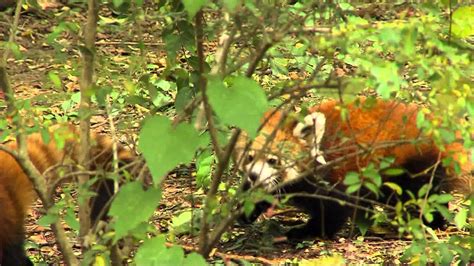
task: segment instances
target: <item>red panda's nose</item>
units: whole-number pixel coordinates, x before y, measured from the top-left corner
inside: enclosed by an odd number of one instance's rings
[[[253,184],[258,178],[258,175],[256,173],[252,172],[248,174],[248,176],[251,182],[252,180]]]

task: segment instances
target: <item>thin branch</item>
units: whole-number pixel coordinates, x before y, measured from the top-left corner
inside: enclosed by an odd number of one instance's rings
[[[261,47],[253,56],[253,60],[251,61],[249,66],[245,74],[245,76],[250,78],[253,74],[255,71],[258,64],[263,58],[265,54],[272,45],[273,44],[265,41],[264,42]]]
[[[207,195],[207,200],[211,202],[215,200],[215,195],[218,189],[222,177],[224,172],[228,165],[236,144],[239,137],[241,133],[241,129],[235,129],[233,132],[229,142],[224,152],[224,157],[222,161],[218,161],[217,169],[214,173],[213,178],[210,189]],[[221,235],[235,219],[232,215],[228,218],[226,222],[222,222],[218,225],[218,229],[216,229],[208,236],[208,226],[207,219],[209,215],[208,213],[204,212],[205,213],[203,221],[203,228],[207,230],[203,233],[207,234],[204,236],[201,230],[200,248],[200,253],[204,256],[208,256],[211,249],[220,238]],[[207,204],[205,208],[208,208]]]
[[[208,124],[208,128],[214,150],[218,159],[222,159],[222,152],[218,142],[217,130],[215,126],[214,121],[212,114],[212,110],[207,96],[207,81],[205,77],[205,63],[204,44],[203,46],[204,38],[203,11],[201,10],[195,15],[195,23],[197,54],[199,62],[199,89],[201,93],[203,110]]]
[[[18,28],[20,13],[21,13],[21,9],[23,2],[22,0],[18,0],[17,3],[15,10],[13,23],[11,26],[9,38],[8,42],[11,44],[15,43],[17,28]],[[10,54],[10,49],[6,49],[3,55],[2,62],[1,64],[5,66],[8,58],[9,58]]]
[[[438,158],[431,171],[430,179],[429,180],[428,187],[427,191],[426,191],[422,202],[422,206],[420,206],[420,211],[419,218],[422,222],[422,217],[428,201],[428,197],[430,196],[430,191],[432,188],[437,168],[438,170],[439,165],[441,162],[441,153],[439,153],[438,156]]]
[[[93,79],[94,71],[95,44],[96,34],[97,20],[98,4],[97,0],[88,0],[87,22],[84,28],[84,46],[82,51],[83,63],[83,69],[80,82],[81,96],[79,110],[81,116],[80,125],[80,142],[78,163],[87,170],[90,168],[90,113],[89,115],[91,104],[90,93],[94,85]],[[90,207],[87,200],[86,204],[79,204],[79,214],[80,230],[79,235],[83,244],[85,237],[90,230]],[[78,184],[81,186],[87,183],[89,179],[89,175],[78,176]]]
[[[216,62],[211,71],[211,75],[216,75],[225,73],[226,69],[226,64],[229,50],[232,43],[234,39],[235,33],[235,28],[233,28],[229,34],[227,25],[229,24],[229,13],[225,12],[224,15],[224,20],[228,23],[226,23],[219,39],[219,44],[216,50],[215,54]]]

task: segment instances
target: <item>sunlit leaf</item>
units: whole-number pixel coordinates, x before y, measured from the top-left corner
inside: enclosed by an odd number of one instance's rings
[[[204,266],[209,265],[204,258],[200,254],[193,252],[186,256],[183,262],[183,266]]]
[[[346,175],[343,183],[346,185],[353,185],[359,183],[360,183],[360,178],[358,173],[356,172],[348,172]]]
[[[403,168],[390,168],[383,171],[384,176],[385,175],[390,176],[397,176],[401,175],[406,172],[405,171]]]
[[[131,182],[121,187],[121,188],[116,197],[112,203],[109,213],[110,215],[115,217],[115,225],[114,227],[116,232],[115,239],[119,239],[124,236],[127,235],[128,231],[133,229],[143,222],[148,220],[154,212],[161,198],[161,190],[158,188],[149,188],[145,191],[142,183],[137,181],[138,182]]]
[[[474,35],[474,6],[462,6],[455,10],[452,15],[452,33],[457,36],[461,38],[465,38]]]
[[[208,3],[208,0],[182,0],[183,3],[186,11],[187,11],[190,18],[193,18],[198,11]]]
[[[399,195],[401,195],[403,191],[401,187],[398,184],[390,182],[386,182],[382,185],[384,185],[388,187],[394,191]]]
[[[140,133],[140,138],[139,149],[143,154],[155,182],[159,183],[165,174],[181,163],[187,163],[192,160],[198,147],[206,143],[206,135],[200,136],[191,124],[181,123],[174,127],[168,118],[160,116],[155,116],[145,121]]]
[[[238,77],[233,80],[232,86],[226,87],[221,80],[214,78],[210,79],[208,86],[208,95],[210,103],[217,115],[225,124],[237,126],[243,129],[251,136],[255,136],[261,120],[265,111],[268,109],[268,103],[264,91],[254,80],[243,77]]]
[[[376,65],[371,68],[371,74],[376,78],[377,84],[376,91],[380,94],[382,98],[387,99],[390,97],[391,93],[399,90],[400,88],[401,82],[399,74],[397,65],[394,63],[386,63],[384,66]]]
[[[175,246],[168,248],[165,246],[166,240],[165,235],[160,235],[150,239],[145,240],[138,250],[134,258],[136,265],[146,265],[155,266],[168,265],[182,265],[184,258],[184,252],[181,247]]]
[[[464,227],[467,223],[468,209],[464,208],[462,210],[461,208],[457,214],[456,214],[454,218],[454,222],[457,228],[461,230],[461,229],[465,228]]]

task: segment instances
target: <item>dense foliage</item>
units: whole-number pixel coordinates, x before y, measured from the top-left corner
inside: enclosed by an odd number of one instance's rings
[[[228,241],[235,219],[243,212],[250,213],[258,199],[273,197],[260,191],[242,192],[241,178],[230,162],[235,140],[241,129],[253,137],[258,133],[263,113],[271,107],[303,110],[326,97],[348,101],[361,94],[419,103],[425,107],[417,119],[418,126],[433,134],[437,143],[450,143],[461,137],[467,150],[474,151],[472,123],[458,123],[459,119],[474,117],[473,59],[474,7],[451,1],[430,1],[423,3],[356,4],[345,1],[339,3],[314,1],[195,0],[146,2],[126,0],[100,2],[96,46],[92,52],[82,45],[82,14],[87,5],[81,1],[70,1],[55,16],[56,22],[39,42],[53,55],[46,59],[41,55],[22,51],[21,37],[17,42],[3,40],[0,47],[14,56],[11,62],[30,62],[30,56],[48,61],[53,67],[44,74],[44,89],[58,92],[52,103],[40,96],[29,98],[18,97],[16,104],[21,116],[1,118],[2,140],[20,130],[11,126],[11,119],[18,119],[32,131],[43,130],[48,124],[106,116],[105,123],[130,136],[138,135],[138,152],[143,156],[152,178],[144,182],[127,175],[110,207],[111,222],[100,229],[93,227],[89,236],[92,244],[81,255],[85,263],[108,264],[116,249],[121,249],[121,256],[139,265],[206,265],[205,257],[221,242]],[[417,217],[408,218],[402,214],[410,206],[397,206],[397,215],[389,221],[399,226],[399,235],[410,235],[413,240],[401,259],[408,262],[449,264],[454,261],[464,263],[474,260],[472,249],[472,225],[467,218],[474,215],[474,201],[465,200],[454,214],[443,205],[454,198],[446,195],[425,196],[429,186],[419,191],[408,204],[422,206],[424,217],[429,221],[432,210],[438,210],[459,230],[459,234],[440,238]],[[150,218],[161,215],[156,209],[163,197],[163,182],[173,174],[179,175],[179,169],[191,169],[194,185],[189,185],[193,204],[173,216],[169,232],[163,233],[149,223]],[[92,193],[85,183],[76,196],[74,188],[63,188],[64,195],[38,223],[47,226],[57,219],[63,219],[76,233],[80,228],[74,208]],[[73,89],[83,66],[77,55],[90,52],[95,54],[95,83],[88,90],[93,106],[86,112],[79,112],[80,93]],[[361,173],[352,173],[346,177],[347,193],[353,193],[364,186],[376,193],[384,185],[400,190],[395,184],[382,184],[379,171],[384,165],[371,165]],[[189,235],[197,246],[194,251],[170,244],[184,234]],[[118,44],[125,46],[110,52],[101,46],[115,41],[101,37],[118,35]],[[383,212],[375,216],[375,223],[388,222]],[[360,224],[361,233],[366,234],[368,225]],[[28,9],[36,6],[28,1]],[[21,32],[24,37],[33,33]]]

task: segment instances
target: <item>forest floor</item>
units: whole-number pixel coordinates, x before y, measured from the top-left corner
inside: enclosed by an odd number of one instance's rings
[[[267,231],[277,234],[283,229],[281,224],[292,225],[301,221],[293,210],[281,211],[271,219],[264,219],[255,225],[243,228],[238,226],[224,236],[217,248],[211,254],[211,260],[216,263],[244,260],[268,264],[290,263],[305,260],[311,265],[317,265],[321,258],[332,259],[332,264],[400,263],[400,258],[403,252],[410,243],[408,239],[390,238],[383,235],[349,239],[342,234],[334,240],[319,240],[307,241],[294,245],[286,243],[273,243],[273,237]],[[79,55],[76,45],[78,37],[67,33],[58,34],[64,47],[59,55],[53,46],[45,42],[63,10],[59,8],[51,12],[22,14],[18,38],[23,58],[9,60],[9,74],[12,85],[19,99],[30,99],[37,116],[51,117],[64,116],[67,111],[64,103],[70,101],[72,95],[78,92],[78,73]],[[110,30],[99,32],[97,45],[99,62],[107,60],[110,72],[117,71],[133,79],[133,71],[130,67],[132,61],[138,57],[136,34],[130,26],[127,30],[120,30],[120,20],[108,21]],[[165,179],[163,199],[157,211],[153,222],[160,231],[167,232],[173,217],[182,212],[198,205],[191,199],[197,194],[193,177],[193,169],[183,168],[175,171]],[[49,264],[61,264],[59,252],[52,233],[48,228],[38,225],[37,220],[41,217],[40,204],[36,203],[28,217],[27,226],[28,253],[37,261]],[[155,67],[149,69],[151,74],[159,74],[164,67],[162,44],[159,37],[159,31],[152,22],[141,27],[148,30],[143,33],[147,63]],[[136,138],[142,108],[135,106],[125,106],[116,123],[124,122],[119,129],[125,140],[133,142]],[[106,112],[95,115],[92,119],[94,131],[108,132]],[[176,237],[176,242],[189,249],[196,247],[197,237],[186,234]],[[83,12],[72,12],[68,20],[80,23],[84,22]],[[119,83],[126,84],[126,77],[114,84],[105,82],[108,77],[103,77],[98,80],[103,84],[115,86]],[[0,27],[0,39],[5,41],[7,34],[7,27]],[[57,73],[61,81],[58,87],[50,73]],[[6,14],[0,21],[6,22]]]

